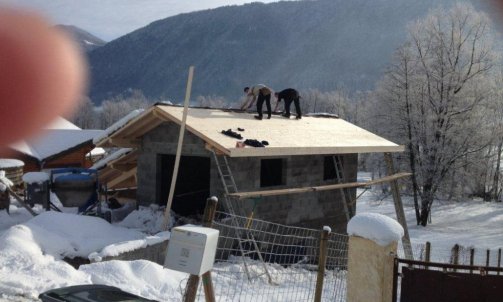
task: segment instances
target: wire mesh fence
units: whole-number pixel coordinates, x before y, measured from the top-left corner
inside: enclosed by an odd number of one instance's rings
[[[407,246],[412,252],[413,258],[409,260],[425,260],[427,256],[426,255],[426,244],[420,243],[412,243],[412,241],[409,245],[402,240],[398,242],[397,252],[397,256],[400,258],[407,258],[406,256],[406,252],[405,251]]]
[[[283,225],[274,223],[221,212],[217,212],[212,227],[219,230],[220,234],[215,263],[212,273],[214,288],[217,301],[314,301],[320,253],[320,237],[323,230],[317,230]],[[348,236],[330,233],[327,240],[327,257],[324,277],[323,290],[321,294],[322,301],[345,301],[346,293],[347,258],[347,248]],[[201,285],[198,292],[198,301],[204,301],[204,295]]]

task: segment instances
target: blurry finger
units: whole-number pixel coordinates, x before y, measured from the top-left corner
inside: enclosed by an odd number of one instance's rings
[[[7,144],[33,135],[58,115],[68,114],[75,106],[84,87],[86,72],[85,63],[78,49],[66,35],[53,27],[41,17],[33,13],[23,11],[1,8],[0,13],[0,148],[4,148]]]

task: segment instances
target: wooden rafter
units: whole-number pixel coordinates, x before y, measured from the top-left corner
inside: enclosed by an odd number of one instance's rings
[[[135,176],[137,172],[137,167],[134,167],[134,168],[128,171],[123,173],[119,176],[109,181],[107,184],[108,187],[113,187],[118,184],[119,184],[124,181],[131,177]]]
[[[338,184],[318,186],[296,188],[286,189],[270,190],[247,192],[241,192],[229,194],[229,196],[235,197],[239,199],[243,199],[255,197],[273,196],[290,194],[294,194],[310,192],[326,191],[344,188],[349,188],[366,187],[372,185],[389,182],[395,180],[402,178],[407,177],[412,174],[404,172],[387,176],[377,179],[366,182],[355,182]]]

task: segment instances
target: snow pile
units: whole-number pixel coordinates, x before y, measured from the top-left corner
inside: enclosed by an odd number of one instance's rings
[[[49,180],[49,174],[45,172],[28,172],[23,175],[22,178],[23,181],[28,184],[41,184],[44,182]]]
[[[185,288],[185,284],[188,274],[166,269],[155,263],[143,260],[127,261],[119,261],[114,260],[103,262],[80,266],[79,270],[89,275],[93,284],[103,284],[117,287],[133,294],[158,301],[182,301],[181,289]]]
[[[96,283],[116,286],[130,292],[152,299],[165,301],[177,296],[176,302],[180,300],[180,295],[177,291],[182,280],[186,278],[186,274],[180,273],[165,269],[154,263],[142,260],[129,262],[113,261],[82,266],[80,270],[75,269],[65,262],[60,260],[63,256],[83,255],[94,249],[107,245],[102,251],[102,255],[110,255],[133,247],[150,245],[168,239],[170,234],[164,233],[147,237],[134,231],[109,225],[106,221],[99,218],[52,212],[46,212],[22,224],[16,225],[0,234],[0,300],[13,300],[19,297],[35,300],[40,293],[55,288],[75,285]],[[123,239],[124,243],[113,243]]]
[[[0,169],[5,169],[18,167],[22,167],[24,166],[24,162],[20,160],[14,159],[0,159]]]
[[[90,283],[90,278],[84,273],[76,271],[72,266],[62,261],[40,246],[40,241],[45,242],[45,245],[52,244],[59,245],[52,248],[52,250],[63,250],[63,248],[73,248],[68,244],[67,239],[52,235],[41,228],[33,225],[17,225],[4,232],[0,238],[0,301],[3,295],[17,295],[35,299],[40,293],[52,288],[81,284],[86,284]],[[59,243],[60,238],[65,242]]]
[[[137,231],[124,228],[120,228],[110,224],[101,218],[49,211],[50,212],[44,212],[25,223],[23,226],[28,228],[33,236],[33,240],[37,242],[43,252],[61,258],[66,257],[70,258],[81,257],[87,258],[93,252],[98,251],[107,246],[115,243],[132,240],[143,239],[146,235]]]
[[[120,226],[138,230],[145,233],[151,234],[155,234],[159,232],[164,231],[163,227],[164,221],[164,208],[159,207],[158,205],[153,204],[148,207],[144,207],[140,206],[139,209],[134,211],[130,214],[121,222],[116,225]],[[172,211],[171,214],[168,230],[169,229],[174,226],[175,219]]]
[[[100,262],[103,258],[117,256],[123,253],[135,250],[159,243],[170,239],[170,232],[162,232],[153,236],[149,236],[145,238],[136,240],[127,241],[109,245],[104,248],[100,251],[91,253],[88,258],[94,262]]]
[[[373,241],[382,246],[386,246],[394,241],[398,241],[404,236],[404,229],[396,220],[380,214],[374,213],[365,213],[354,216],[349,222],[347,228],[347,233],[350,235],[359,236]]]
[[[103,133],[94,137],[93,142],[95,145],[99,142],[118,130],[123,127],[131,120],[141,114],[144,110],[145,109],[136,109],[138,110],[134,110],[113,124],[103,131]]]

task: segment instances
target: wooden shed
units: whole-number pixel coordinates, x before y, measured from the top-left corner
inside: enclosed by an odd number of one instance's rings
[[[182,154],[172,209],[182,215],[201,215],[206,197],[214,195],[221,200],[231,199],[237,214],[248,215],[252,210],[256,218],[292,225],[312,227],[330,226],[335,230],[344,231],[348,216],[355,215],[356,186],[338,190],[303,190],[301,194],[285,194],[292,190],[329,186],[342,182],[347,183],[356,182],[358,154],[377,152],[402,152],[403,147],[341,119],[333,117],[306,116],[299,120],[288,119],[274,114],[270,120],[255,120],[253,115],[242,111],[201,108],[189,108]],[[140,204],[165,204],[170,186],[183,111],[183,107],[157,104],[150,108],[114,126],[96,144],[101,147],[127,147],[136,149],[138,153],[136,176],[138,184],[137,199]],[[246,139],[268,142],[265,147],[242,146]],[[240,139],[221,133],[230,129],[244,138]]]

